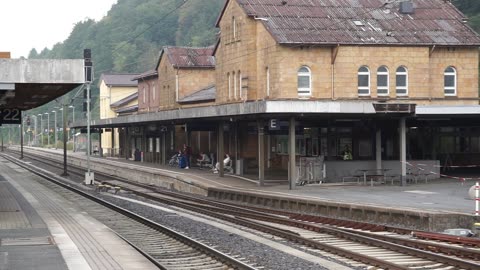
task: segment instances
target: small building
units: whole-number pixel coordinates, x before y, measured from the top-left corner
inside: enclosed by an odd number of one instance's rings
[[[136,113],[138,110],[138,94],[137,81],[133,79],[140,74],[102,74],[98,83],[100,95],[100,119],[107,119],[114,118],[120,115],[122,116]],[[101,146],[103,153],[112,156],[118,156],[120,147],[120,138],[118,129],[112,128],[102,130],[104,131],[101,135]]]

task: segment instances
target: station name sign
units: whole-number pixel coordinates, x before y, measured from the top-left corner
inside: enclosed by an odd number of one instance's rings
[[[22,114],[20,109],[10,108],[5,108],[1,109],[0,107],[0,124],[21,124],[22,118]]]

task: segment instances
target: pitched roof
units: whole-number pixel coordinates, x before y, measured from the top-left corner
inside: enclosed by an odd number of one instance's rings
[[[107,86],[129,86],[133,87],[138,85],[137,81],[133,80],[132,82],[132,79],[140,74],[136,73],[134,74],[102,74],[100,79],[99,82],[104,81]]]
[[[114,108],[119,107],[125,105],[134,100],[138,98],[138,92],[136,92],[132,94],[111,104],[110,105],[111,108]]]
[[[156,70],[158,70],[158,67],[163,56],[166,55],[168,59],[173,66],[177,68],[215,68],[215,58],[213,55],[213,47],[183,47],[165,46],[161,52],[159,59],[157,63]]]
[[[216,89],[215,85],[212,85],[197,91],[187,96],[186,96],[178,101],[180,103],[190,103],[199,102],[214,101],[216,98]]]
[[[123,108],[121,108],[114,111],[117,113],[122,114],[133,113],[138,111],[139,106],[138,105],[134,105],[129,107]]]
[[[158,71],[156,70],[149,70],[145,72],[133,77],[132,80],[137,80],[137,81],[141,79],[148,79],[158,77]]]
[[[226,7],[230,1],[236,1],[241,6],[248,16],[261,21],[278,43],[288,45],[302,44],[311,45],[351,44],[370,45],[436,45],[453,46],[480,46],[480,37],[465,22],[465,17],[450,1],[440,0],[417,0],[405,4],[406,0],[282,0],[228,0],[217,22],[218,26]],[[409,14],[400,11],[400,6],[409,5],[413,2],[413,13]]]

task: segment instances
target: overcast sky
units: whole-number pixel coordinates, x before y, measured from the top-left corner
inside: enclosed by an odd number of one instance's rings
[[[54,44],[61,42],[68,38],[76,22],[82,21],[88,18],[94,19],[98,21],[107,14],[111,7],[118,0],[2,0],[0,3],[0,51],[7,52],[11,52],[12,58],[27,57],[31,49],[34,48],[40,53],[45,47],[51,49]]]

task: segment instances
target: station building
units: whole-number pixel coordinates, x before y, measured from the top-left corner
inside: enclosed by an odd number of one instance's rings
[[[218,42],[211,51],[170,47],[163,50],[155,70],[158,77],[155,87],[139,88],[139,114],[92,121],[92,126],[104,128],[123,128],[125,137],[122,148],[131,149],[133,136],[143,153],[158,152],[157,162],[165,164],[168,156],[184,143],[194,146],[194,152],[215,152],[218,160],[227,152],[235,161],[236,173],[249,175],[263,184],[265,180],[305,178],[309,181],[336,180],[354,174],[358,169],[389,170],[404,180],[409,166],[420,163],[437,172],[442,165],[480,162],[480,140],[478,72],[480,37],[467,25],[465,16],[448,1],[436,0],[403,1],[359,0],[354,3],[341,1],[298,1],[230,0],[225,3],[216,24],[220,31]],[[132,154],[125,151],[126,159]],[[204,65],[207,58],[211,66]]]

